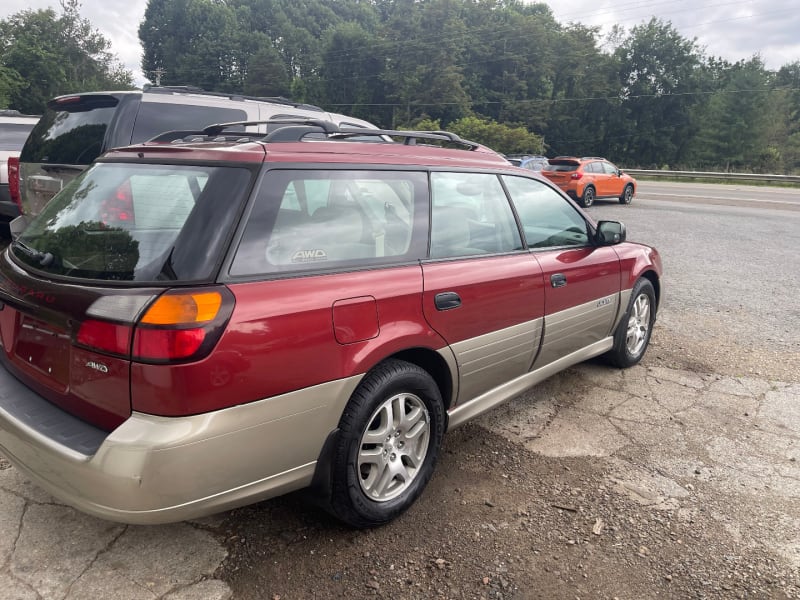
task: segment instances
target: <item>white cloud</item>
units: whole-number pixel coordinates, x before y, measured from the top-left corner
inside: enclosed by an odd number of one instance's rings
[[[702,3],[695,0],[625,1],[569,0],[544,0],[551,8],[556,20],[563,23],[576,22],[599,27],[607,33],[616,23],[629,30],[633,26],[647,22],[654,17],[670,23],[684,38],[697,40],[698,45],[705,48],[706,54],[733,61],[760,55],[767,68],[777,69],[786,64],[800,60],[800,13],[794,0],[712,0]]]

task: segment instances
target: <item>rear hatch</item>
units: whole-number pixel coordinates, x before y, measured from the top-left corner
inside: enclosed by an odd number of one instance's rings
[[[580,165],[580,161],[576,159],[560,159],[557,158],[549,160],[547,165],[543,168],[541,173],[552,181],[560,185],[565,185],[571,180],[573,173],[575,173]]]
[[[204,336],[210,325],[171,320],[170,306],[216,295],[220,307],[231,300],[228,292],[212,284],[251,186],[255,168],[245,165],[147,164],[127,162],[99,162],[70,182],[0,257],[0,359],[4,367],[45,398],[74,415],[110,431],[131,414],[130,371],[134,362],[165,364],[195,359],[200,351],[208,351],[214,345]],[[182,354],[170,353],[187,339],[196,347]],[[220,311],[213,327],[228,318]]]

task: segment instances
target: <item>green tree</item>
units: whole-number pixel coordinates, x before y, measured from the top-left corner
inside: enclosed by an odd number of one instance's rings
[[[448,125],[447,130],[458,135],[463,139],[482,144],[494,150],[505,154],[520,153],[535,153],[542,147],[543,141],[541,137],[529,132],[525,127],[511,126],[488,119],[470,116],[452,122]],[[424,119],[416,122],[415,126],[407,129],[429,131],[442,130],[439,120]]]
[[[24,79],[19,74],[16,70],[2,66],[0,66],[0,108],[7,108],[10,104],[11,93],[16,90],[24,87],[25,83]]]
[[[459,16],[463,4],[458,0],[427,0],[419,3],[398,2],[391,5],[390,12],[383,29],[384,43],[382,47],[384,64],[382,82],[386,87],[386,98],[397,104],[398,111],[394,120],[409,121],[424,115],[441,120],[446,123],[468,114],[471,110],[469,98],[464,87],[464,77],[460,63],[468,40],[464,23]]]
[[[671,25],[654,18],[647,23],[634,27],[627,38],[615,53],[619,66],[622,102],[618,120],[609,124],[617,139],[609,139],[606,145],[615,160],[646,166],[657,166],[681,162],[686,154],[689,141],[694,130],[690,117],[694,105],[700,100],[693,94],[698,88],[697,78],[703,56],[695,41],[683,38]]]
[[[79,0],[61,0],[61,15],[51,9],[22,11],[0,22],[0,65],[5,75],[0,77],[5,83],[10,106],[26,113],[37,114],[43,111],[48,99],[62,94],[103,89],[132,89],[133,77],[110,52],[110,42],[79,15]]]
[[[244,87],[244,92],[249,95],[258,96],[288,96],[291,92],[291,82],[287,70],[280,54],[267,41],[254,55],[249,58]]]
[[[190,85],[216,91],[227,91],[239,84],[239,92],[246,75],[242,74],[241,61],[236,51],[240,40],[235,11],[222,0],[150,0],[138,33],[144,49],[142,68],[148,78],[153,78],[156,73],[160,74],[161,83],[167,85]]]
[[[598,47],[598,29],[570,24],[554,41],[554,53],[558,58],[554,61],[552,85],[546,131],[548,145],[556,155],[602,155],[607,153],[609,144],[618,139],[619,133],[612,124],[617,123],[621,104],[618,74],[619,66],[615,57],[601,52]]]
[[[383,91],[383,86],[379,85],[383,64],[381,58],[368,50],[380,44],[375,36],[356,23],[345,23],[336,27],[330,33],[323,54],[322,66],[320,71],[325,104],[340,112],[377,122],[391,123],[391,113],[384,110],[385,98]]]
[[[711,63],[716,88],[704,106],[699,107],[698,129],[696,138],[692,142],[692,156],[696,165],[702,168],[729,171],[754,170],[772,170],[780,168],[780,154],[776,147],[770,148],[770,134],[771,124],[779,115],[765,109],[772,104],[773,110],[778,108],[773,102],[771,91],[773,75],[765,69],[760,58],[754,57],[749,60],[731,64],[721,61]]]

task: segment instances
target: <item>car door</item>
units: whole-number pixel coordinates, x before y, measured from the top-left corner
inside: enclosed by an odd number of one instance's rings
[[[603,195],[611,197],[617,197],[622,195],[624,183],[619,171],[614,165],[604,160],[601,166],[606,174],[607,184],[607,193]]]
[[[545,287],[544,332],[540,351],[533,367],[542,366],[601,341],[610,335],[619,306],[621,268],[618,256],[612,247],[597,247],[591,242],[589,226],[585,217],[568,199],[545,183],[537,180],[513,176],[503,176],[503,180],[516,208],[528,246],[542,271]]]
[[[459,390],[456,402],[462,403],[527,372],[530,368],[540,340],[544,307],[544,282],[539,264],[524,250],[511,207],[496,175],[487,174],[433,172],[431,176],[432,198],[430,258],[423,262],[423,310],[427,321],[446,341],[452,350],[458,367]]]
[[[608,191],[608,176],[605,172],[600,162],[594,161],[584,166],[584,171],[591,173],[591,177],[595,187],[597,197],[602,197],[607,195]]]

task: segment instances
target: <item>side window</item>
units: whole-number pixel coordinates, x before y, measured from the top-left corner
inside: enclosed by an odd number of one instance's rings
[[[601,163],[601,164],[605,173],[608,174],[613,175],[617,173],[617,171],[615,167],[609,163],[607,162],[606,162]]]
[[[182,130],[199,130],[209,125],[220,123],[243,121],[247,121],[247,114],[244,110],[228,108],[188,105],[159,102],[142,102],[135,123],[131,143],[137,143],[148,140],[164,132]],[[244,131],[244,126],[233,130]]]
[[[543,182],[519,177],[503,176],[503,180],[508,189],[522,224],[527,243],[530,248],[541,248],[588,245],[589,241],[586,222],[579,212],[562,196]]]
[[[591,173],[603,173],[603,170],[599,163],[595,162],[591,162],[584,166],[584,171]]]
[[[343,268],[395,263],[424,258],[427,239],[427,176],[420,172],[360,171],[333,170],[327,171],[271,170],[262,180],[240,244],[230,270],[231,275],[238,276],[334,268]]]
[[[489,174],[459,173],[444,173],[436,172],[431,174],[432,201],[430,254],[432,258],[452,257],[506,252],[522,249],[520,236],[510,205],[497,176]]]

